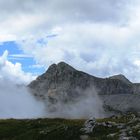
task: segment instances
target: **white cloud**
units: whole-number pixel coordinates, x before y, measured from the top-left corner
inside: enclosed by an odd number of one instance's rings
[[[37,43],[36,38],[31,40],[29,39],[23,42],[20,42],[25,53],[33,55],[37,62],[46,67],[53,63],[57,63],[60,61],[65,61],[69,63],[77,68],[98,76],[104,77],[109,75],[121,73],[124,74],[133,81],[139,81],[139,76],[138,78],[140,67],[135,67],[134,61],[139,58],[139,54],[135,52],[140,52],[140,48],[136,42],[136,44],[132,43],[134,41],[131,32],[134,32],[128,27],[123,27],[105,24],[98,24],[90,23],[82,24],[76,24],[63,26],[57,33],[59,35],[49,39],[43,37],[45,43]],[[136,38],[138,33],[135,33]]]
[[[31,65],[30,68],[43,68],[44,66],[43,65],[35,64],[36,65]]]
[[[16,35],[5,34],[1,34],[0,37],[0,42],[12,41],[16,41],[17,39]]]
[[[18,58],[33,58],[29,55],[25,54],[12,54],[10,55],[9,56],[9,57]]]
[[[122,73],[128,76],[131,80],[136,81],[140,81],[139,77],[138,77],[140,69],[139,65],[136,65],[136,61],[140,59],[138,53],[140,50],[139,40],[140,30],[140,15],[139,17],[140,9],[140,2],[137,0],[133,1],[133,0],[124,1],[126,0],[86,0],[88,1],[80,0],[70,0],[66,1],[62,0],[45,0],[37,1],[31,0],[20,2],[20,4],[18,0],[10,1],[10,7],[6,3],[6,1],[1,1],[1,14],[0,21],[1,19],[0,28],[1,34],[13,35],[16,36],[16,39],[26,54],[35,58],[37,64],[42,65],[46,67],[54,62],[65,61],[71,64],[77,68],[98,76],[106,76],[119,73]],[[56,34],[58,36],[46,38],[50,34]],[[38,41],[41,37],[44,43],[39,43]],[[14,12],[9,12],[12,10]],[[3,8],[5,9],[3,12]]]
[[[6,79],[0,79],[0,114],[0,118],[4,119],[7,118],[16,118],[20,119],[27,118],[36,118],[45,116],[45,107],[43,103],[36,100],[28,91],[26,87],[22,86],[17,86],[14,81],[12,82]]]
[[[7,60],[8,55],[8,51],[5,51],[1,57],[0,58],[0,79],[4,79],[15,83],[18,84],[27,84],[32,80],[35,78],[31,73],[27,73],[23,72],[22,67],[23,66],[19,63],[16,63],[14,64],[11,62]]]
[[[12,36],[11,37],[11,39],[9,38],[10,37],[6,38],[1,37],[0,40],[13,39],[13,35],[17,39],[31,35],[37,34],[44,31],[49,33],[49,30],[60,25],[71,23],[71,24],[85,22],[85,21],[92,22],[104,22],[117,23],[117,24],[122,22],[122,18],[119,18],[123,16],[123,21],[127,19],[126,17],[125,19],[123,12],[122,12],[124,8],[126,3],[128,3],[128,1],[122,0],[121,1],[115,0],[112,2],[112,0],[105,0],[107,1],[99,0],[76,0],[78,1],[72,0],[66,0],[68,1],[60,0],[43,0],[39,1],[31,0],[26,0],[22,1],[16,0],[1,0],[0,3],[0,31],[2,35]]]
[[[20,63],[13,64],[12,62],[8,61],[8,51],[5,51],[1,57],[0,55],[0,118],[36,118],[45,116],[45,107],[43,103],[36,100],[29,92],[27,88],[24,84],[28,84],[29,82],[35,78],[32,74],[23,72],[22,69],[22,67]]]

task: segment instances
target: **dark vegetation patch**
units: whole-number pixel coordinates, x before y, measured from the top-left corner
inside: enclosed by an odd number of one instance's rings
[[[128,136],[134,136],[138,139],[140,139],[140,122],[139,117],[134,115],[134,114],[129,113],[129,114],[102,119],[98,119],[97,118],[95,127],[91,133],[87,134],[80,130],[84,127],[85,120],[81,120],[79,119],[75,120],[65,119],[45,119],[47,118],[39,119],[32,119],[16,120],[14,119],[0,120],[0,140],[81,140],[81,136],[85,136],[84,135],[88,136],[87,140],[118,140],[122,129],[126,130],[127,135],[128,133]],[[109,125],[104,125],[102,124],[107,124],[108,122],[116,124],[109,127]],[[119,124],[124,124],[124,128],[118,128]],[[131,128],[132,132],[130,135],[129,134],[129,131],[127,131],[127,128]]]

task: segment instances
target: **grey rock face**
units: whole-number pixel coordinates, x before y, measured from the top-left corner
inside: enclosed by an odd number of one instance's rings
[[[132,84],[133,83],[129,81],[124,75],[120,74],[119,75],[115,75],[108,78],[113,79],[117,79],[122,81],[128,84]]]
[[[91,118],[85,122],[84,127],[80,130],[87,134],[92,133],[93,130],[96,124],[96,119],[95,118]]]
[[[57,101],[68,102],[75,100],[75,99],[83,94],[85,90],[89,89],[94,87],[101,98],[105,105],[109,106],[115,110],[123,111],[127,111],[131,108],[138,110],[140,110],[140,108],[137,103],[140,102],[140,85],[131,83],[129,80],[122,75],[119,75],[108,78],[102,79],[104,78],[99,78],[77,70],[72,67],[64,62],[60,62],[60,63],[56,65],[56,64],[51,65],[45,73],[40,76],[34,81],[31,82],[28,86],[33,94],[39,99],[45,101],[47,98],[51,103],[55,104]]]

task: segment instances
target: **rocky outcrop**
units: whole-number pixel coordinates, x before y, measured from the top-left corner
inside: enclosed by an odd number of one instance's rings
[[[140,96],[139,98],[140,89],[140,85],[138,84],[134,84],[128,80],[125,76],[121,75],[118,75],[107,78],[99,78],[77,70],[72,67],[64,62],[59,62],[61,63],[51,65],[46,72],[33,81],[28,85],[31,91],[37,98],[45,101],[46,99],[51,103],[55,104],[57,101],[68,102],[73,101],[78,97],[83,95],[87,89],[93,88],[95,89],[93,93],[94,95],[96,90],[97,93],[101,98],[104,103],[104,105],[109,106],[115,110],[126,111],[133,108],[140,111],[140,107],[138,107],[137,103],[140,102]]]
[[[92,133],[94,128],[96,124],[96,119],[95,118],[91,118],[87,120],[84,124],[84,127],[80,130],[82,131],[86,134],[88,134]]]
[[[112,79],[116,79],[124,82],[128,84],[132,84],[133,83],[129,81],[124,75],[120,74],[119,75],[115,75],[108,78]]]

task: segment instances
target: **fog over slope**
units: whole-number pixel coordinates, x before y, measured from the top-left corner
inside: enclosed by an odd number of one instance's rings
[[[56,118],[54,117],[65,118],[77,119],[80,118],[88,118],[93,117],[100,118],[105,117],[105,113],[103,109],[103,104],[98,95],[95,89],[93,87],[86,90],[83,90],[77,89],[77,91],[79,95],[77,98],[75,94],[75,99],[70,99],[72,98],[66,99],[68,101],[64,101],[67,95],[62,95],[64,94],[62,91],[61,95],[52,95],[52,99],[53,99],[55,103],[53,103],[50,101],[50,97],[51,96],[47,95],[45,102],[47,105],[47,117]]]
[[[85,95],[82,95],[78,97],[75,101],[71,102],[65,103],[61,100],[60,99],[57,103],[53,104],[50,103],[48,97],[45,102],[37,100],[28,90],[27,87],[15,84],[5,80],[0,80],[0,118],[36,118],[40,117],[57,118],[55,117],[64,118],[88,118],[92,116],[97,117],[102,117],[104,116],[103,112],[102,103],[98,96],[94,88],[84,91]],[[84,92],[79,90],[79,95],[81,91],[82,92]]]
[[[38,101],[30,94],[26,88],[27,87],[19,86],[15,85],[15,84],[5,80],[0,80],[0,118],[30,118],[43,117],[44,115],[44,107],[43,103],[42,103]]]
[[[5,51],[1,57],[0,55],[0,118],[29,118],[40,117],[44,116],[44,107],[43,103],[38,101],[29,93],[27,89],[24,85],[28,83],[33,79],[35,79],[30,74],[26,74],[22,69],[20,64],[18,63],[13,64],[12,62],[8,61],[8,51]],[[21,85],[23,86],[18,86]]]
[[[114,115],[119,112],[124,113],[128,111],[140,111],[140,108],[138,104],[140,101],[139,95],[140,91],[140,84],[135,84],[130,81],[123,75],[116,75],[111,77],[105,78],[101,78],[90,75],[81,71],[77,70],[68,64],[64,62],[59,62],[61,63],[51,65],[46,72],[41,75],[35,80],[31,82],[28,86],[33,95],[38,99],[45,103],[49,112],[51,116],[66,117],[82,118],[83,117],[87,118],[91,116],[97,117],[102,117],[106,114],[109,115]],[[105,113],[104,112],[105,109]]]

